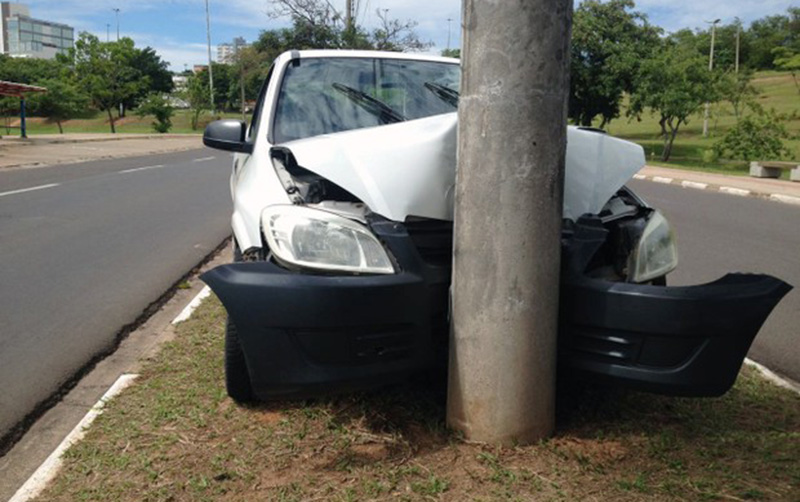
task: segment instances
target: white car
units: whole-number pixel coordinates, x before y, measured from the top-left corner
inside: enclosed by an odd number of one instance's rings
[[[300,397],[364,387],[400,379],[446,360],[460,66],[458,60],[412,54],[359,51],[290,51],[276,58],[260,93],[252,121],[222,120],[208,125],[203,142],[210,147],[235,152],[232,176],[234,263],[216,268],[202,276],[225,305],[229,315],[225,351],[226,383],[229,394],[238,401]],[[564,206],[562,291],[559,354],[559,370],[666,394],[703,396],[723,394],[730,387],[760,326],[790,286],[770,276],[731,274],[709,285],[668,288],[664,277],[677,266],[677,253],[668,221],[623,185],[645,164],[642,148],[597,131],[570,127],[568,133]]]

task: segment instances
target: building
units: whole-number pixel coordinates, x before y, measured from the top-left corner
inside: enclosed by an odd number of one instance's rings
[[[31,18],[29,8],[24,4],[12,2],[0,2],[0,52],[14,57],[29,57],[47,59],[53,59],[59,53],[65,53],[74,46],[74,29],[68,25]]]
[[[233,39],[232,43],[225,43],[217,45],[217,53],[216,62],[223,64],[233,64],[238,51],[248,45],[243,37],[237,37]]]

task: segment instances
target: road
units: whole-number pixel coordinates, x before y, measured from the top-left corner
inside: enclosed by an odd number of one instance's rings
[[[679,257],[679,268],[667,277],[670,285],[688,285],[711,281],[729,272],[760,272],[770,274],[782,279],[796,287],[778,305],[760,331],[749,354],[751,358],[796,381],[800,381],[800,207],[762,199],[709,192],[650,182],[633,180],[628,185],[653,206],[661,209],[671,223],[677,234]]]
[[[144,310],[223,241],[229,234],[229,155],[203,148],[185,152],[30,169],[0,170],[0,254],[4,262],[0,272],[0,436],[98,354],[112,345],[120,328],[134,321]]]

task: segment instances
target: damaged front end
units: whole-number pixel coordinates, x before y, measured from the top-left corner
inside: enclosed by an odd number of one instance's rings
[[[445,219],[402,214],[402,222],[374,213],[363,198],[375,205],[381,188],[374,178],[346,188],[330,179],[347,184],[346,175],[323,177],[314,165],[300,166],[292,147],[277,147],[271,151],[273,166],[292,204],[266,207],[261,216],[262,248],[245,250],[242,262],[220,266],[202,276],[224,304],[237,331],[254,395],[260,399],[296,398],[374,386],[397,380],[446,360],[453,223]],[[753,340],[771,310],[791,287],[770,276],[732,274],[704,286],[664,287],[664,276],[674,265],[674,257],[655,246],[656,259],[632,258],[642,247],[650,228],[662,226],[660,215],[623,187],[595,214],[565,221],[562,243],[563,256],[559,366],[562,371],[663,394],[712,397],[728,391]],[[309,143],[298,151],[323,152]],[[445,181],[430,185],[447,192]],[[667,237],[649,239],[662,245]],[[430,203],[431,211],[442,211]]]

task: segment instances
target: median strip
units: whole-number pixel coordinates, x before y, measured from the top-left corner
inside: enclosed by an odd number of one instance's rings
[[[719,188],[719,192],[740,196],[749,196],[752,192],[749,190],[732,187],[723,186]]]
[[[60,185],[59,183],[54,183],[28,188],[15,190],[4,192],[0,192],[0,197],[25,193],[35,191],[56,187]]]
[[[654,176],[652,179],[653,182],[666,184],[670,184],[673,182],[673,178],[666,177]]]
[[[732,391],[717,399],[670,398],[561,379],[558,394],[558,430],[556,436],[537,445],[501,447],[465,443],[445,426],[445,380],[439,373],[373,392],[334,396],[310,401],[277,402],[240,406],[226,396],[223,383],[223,343],[226,314],[213,294],[187,320],[175,326],[175,339],[145,365],[135,385],[111,403],[83,438],[65,454],[63,469],[39,499],[48,501],[111,500],[118,502],[177,499],[198,500],[550,500],[597,500],[798,499],[800,489],[794,481],[800,476],[800,396],[766,382],[754,368],[744,367]]]

